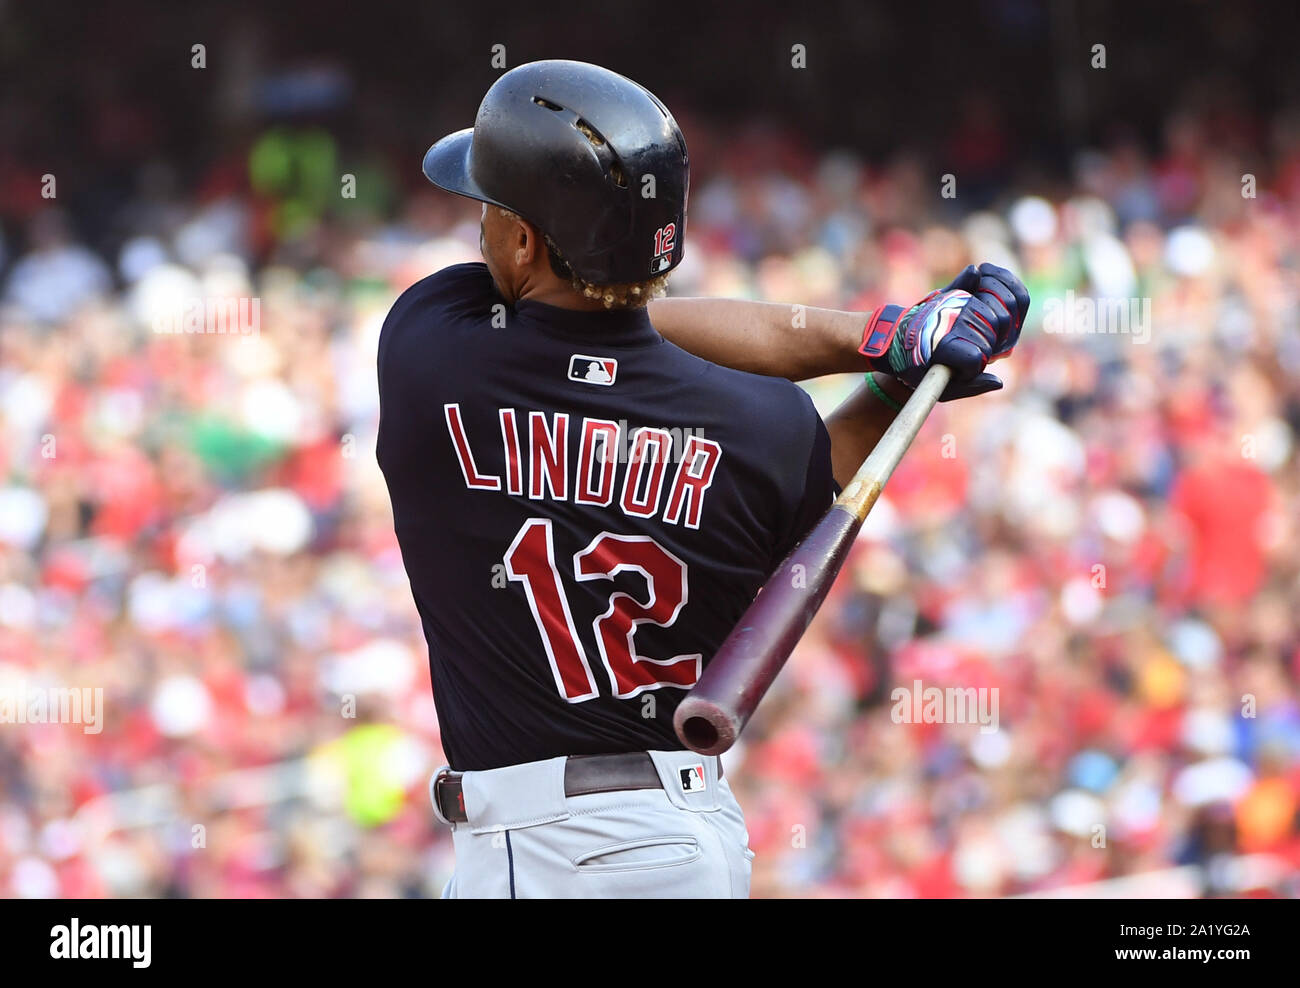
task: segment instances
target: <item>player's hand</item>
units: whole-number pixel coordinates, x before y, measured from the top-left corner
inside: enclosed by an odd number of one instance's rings
[[[1001,389],[1002,381],[984,370],[989,362],[1009,356],[1017,342],[1030,304],[1028,290],[1013,273],[994,264],[968,265],[946,288],[937,290],[908,309],[888,305],[871,314],[860,350],[873,369],[887,373],[915,388],[931,365],[942,364],[952,368],[952,379],[939,400],[948,401]]]

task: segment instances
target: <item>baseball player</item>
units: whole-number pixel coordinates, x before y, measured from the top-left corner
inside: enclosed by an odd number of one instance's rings
[[[1029,300],[1012,274],[985,264],[909,308],[891,305],[869,314],[810,309],[793,321],[790,306],[734,301],[655,298],[684,256],[689,159],[683,135],[666,107],[643,87],[609,70],[573,61],[540,61],[505,72],[487,92],[472,128],[444,137],[426,153],[423,172],[435,186],[482,202],[481,263],[453,265],[420,281],[398,298],[383,327],[377,360],[382,411],[376,453],[390,492],[397,536],[429,648],[433,688],[447,764],[430,781],[435,814],[452,829],[457,865],[443,897],[746,897],[752,856],[741,812],[717,759],[683,749],[672,729],[673,711],[773,569],[826,510],[932,361],[954,368],[945,401],[1001,387],[984,366],[1014,347]],[[863,386],[823,423],[795,379],[849,370],[867,371]]]

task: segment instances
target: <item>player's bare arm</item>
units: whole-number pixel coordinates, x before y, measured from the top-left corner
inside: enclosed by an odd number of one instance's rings
[[[883,334],[908,314],[898,306],[884,306],[869,313],[751,300],[682,297],[654,299],[648,307],[652,322],[664,337],[702,358],[748,372],[800,381],[826,375],[861,371],[869,331],[887,346],[892,337]],[[1014,322],[1016,336],[1029,306],[1029,295],[1023,284],[1010,272],[987,263],[979,268],[969,267],[941,292],[963,290],[984,295],[978,312],[995,334],[1010,332],[1010,325],[999,326],[999,320]],[[1008,356],[1015,340],[993,358]],[[938,293],[931,293],[922,303],[935,300]],[[891,310],[897,310],[893,323],[888,319]]]
[[[1031,302],[1026,288],[1014,274],[993,264],[967,267],[955,280],[910,307],[888,305],[863,313],[742,300],[697,298],[659,299],[650,304],[651,317],[662,336],[708,360],[750,372],[801,380],[828,374],[856,372],[868,367],[868,379],[827,418],[835,480],[843,488],[886,429],[931,364],[948,365],[954,375],[941,400],[948,401],[999,389],[1002,383],[985,369],[990,362],[1011,355]]]
[[[650,317],[656,328],[668,340],[704,359],[740,370],[799,381],[836,373],[848,373],[862,370],[862,359],[858,351],[868,313],[749,300],[681,297],[656,299],[649,304]]]

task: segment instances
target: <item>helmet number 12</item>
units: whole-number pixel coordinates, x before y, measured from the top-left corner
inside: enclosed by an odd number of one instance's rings
[[[675,245],[676,223],[670,223],[656,230],[654,237],[654,254],[651,264],[651,273],[656,274],[669,268],[672,262],[672,253]]]

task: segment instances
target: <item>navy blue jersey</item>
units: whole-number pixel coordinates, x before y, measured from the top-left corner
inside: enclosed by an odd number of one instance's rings
[[[429,648],[433,688],[446,756],[456,771],[482,770],[557,756],[682,748],[672,729],[673,711],[771,572],[828,507],[834,494],[828,433],[806,394],[789,381],[741,373],[701,360],[661,338],[644,309],[584,312],[523,300],[510,308],[499,295],[484,263],[451,266],[407,289],[390,311],[380,336],[378,366],[381,409],[377,454],[390,493],[397,537]]]

